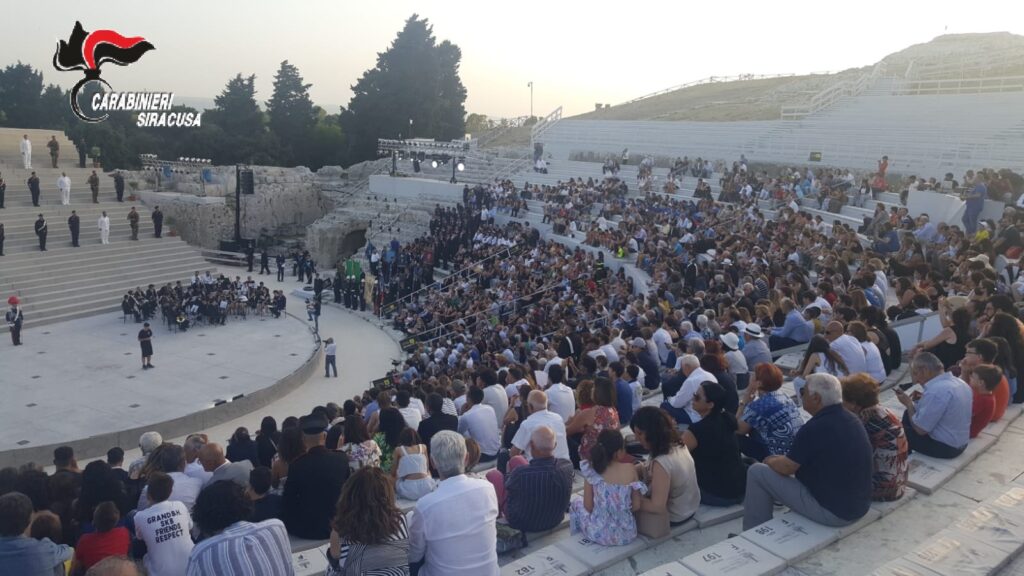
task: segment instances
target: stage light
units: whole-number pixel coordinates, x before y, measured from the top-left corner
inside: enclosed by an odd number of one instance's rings
[[[464,162],[460,161],[457,165],[457,170],[461,172],[465,170],[465,166]]]
[[[438,161],[435,159],[431,161],[431,167],[436,169],[437,167],[438,169]]]

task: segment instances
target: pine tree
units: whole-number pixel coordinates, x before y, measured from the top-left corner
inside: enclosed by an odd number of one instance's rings
[[[465,90],[458,73],[461,51],[448,41],[437,43],[428,20],[412,14],[387,51],[379,54],[376,67],[366,71],[353,88],[354,96],[340,117],[349,143],[349,161],[354,162],[375,158],[377,138],[420,137],[446,140],[462,137],[465,129]]]
[[[302,151],[305,150],[310,133],[316,122],[316,114],[307,90],[313,85],[304,83],[298,69],[286,60],[281,65],[275,77],[272,97],[267,103],[267,109],[270,129],[282,144],[281,161],[283,165],[290,165],[303,156]]]

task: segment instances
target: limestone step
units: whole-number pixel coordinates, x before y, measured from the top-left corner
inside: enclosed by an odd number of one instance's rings
[[[29,238],[25,237],[5,243],[4,254],[13,256],[20,254],[41,254],[36,237]],[[65,230],[59,234],[49,233],[47,240],[47,254],[57,248],[77,249],[71,246],[69,233]],[[80,243],[80,248],[92,245],[100,247],[99,231],[91,231],[87,234],[81,235],[79,239]],[[152,236],[152,233],[145,233],[140,229],[140,240],[136,241],[130,240],[130,233],[126,231],[119,231],[111,234],[111,243],[115,240],[121,240],[134,243],[140,241],[144,237]]]
[[[18,288],[19,294],[31,294],[31,300],[26,300],[27,303],[57,303],[70,299],[80,299],[84,292],[93,295],[112,290],[123,292],[138,287],[142,287],[155,282],[149,279],[154,275],[172,272],[185,274],[188,278],[193,275],[197,264],[202,259],[185,259],[153,267],[129,270],[122,272],[116,268],[97,272],[92,278],[64,282],[57,276],[54,282],[29,291]],[[13,285],[19,286],[18,282]]]
[[[80,285],[82,281],[87,281],[97,279],[96,272],[93,268],[96,264],[89,264],[75,271],[62,269],[58,272],[49,272],[45,274],[40,274],[27,279],[21,278],[16,284],[12,282],[0,282],[0,294],[15,289],[22,291],[33,290],[33,291],[67,285]],[[151,272],[156,269],[165,269],[171,266],[177,267],[181,265],[205,265],[206,261],[191,251],[179,251],[147,258],[136,258],[123,262],[115,262],[110,265],[110,273],[127,278],[136,272]]]
[[[5,236],[8,242],[18,239],[22,235],[30,236],[34,241],[35,237],[34,224],[37,218],[32,218],[31,220],[23,219],[5,223]],[[46,217],[44,212],[44,219],[46,220],[49,238],[56,236],[64,236],[71,237],[67,222],[67,217]],[[97,238],[99,237],[98,216],[93,214],[84,215],[79,213],[80,235],[92,234]],[[113,215],[108,213],[111,223],[111,236],[119,233],[130,234],[131,229],[126,214]],[[152,231],[154,225],[150,219],[143,221],[140,213],[139,229],[141,234],[143,230]],[[166,224],[163,230],[167,230]]]
[[[126,238],[111,238],[111,244],[104,246],[97,244],[90,245],[84,244],[79,248],[74,248],[67,244],[57,243],[41,257],[38,250],[5,255],[2,261],[3,265],[0,269],[0,281],[28,272],[61,270],[70,265],[85,264],[91,265],[100,264],[114,259],[129,257],[134,254],[154,254],[170,251],[189,249],[179,238],[164,237],[159,239],[140,236],[140,241],[131,241]]]

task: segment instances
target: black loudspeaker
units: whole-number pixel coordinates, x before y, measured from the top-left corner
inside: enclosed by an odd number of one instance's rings
[[[251,195],[254,194],[254,174],[252,170],[244,170],[240,172],[240,188],[241,194],[247,194]]]

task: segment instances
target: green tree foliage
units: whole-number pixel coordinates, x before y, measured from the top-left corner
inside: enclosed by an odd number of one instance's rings
[[[266,103],[270,128],[279,139],[281,144],[280,154],[286,165],[306,156],[305,152],[310,148],[309,138],[317,119],[314,107],[308,93],[311,84],[305,84],[297,68],[286,60],[282,63],[275,77],[272,98]]]
[[[486,115],[474,113],[470,113],[466,118],[465,131],[476,137],[485,132],[493,127],[493,122]]]
[[[257,158],[267,158],[271,156],[267,153],[269,141],[266,124],[266,116],[260,109],[255,96],[255,75],[244,77],[240,73],[228,82],[221,94],[215,98],[215,108],[207,113],[204,119],[210,123],[210,130],[205,130],[202,136],[191,139],[190,148],[203,150],[195,154],[203,157],[209,157],[219,164],[230,164],[252,162]]]
[[[376,67],[366,71],[353,88],[354,94],[347,108],[342,111],[341,122],[348,139],[349,159],[354,162],[375,158],[377,138],[421,137],[445,140],[461,138],[465,132],[465,108],[466,90],[459,77],[460,49],[448,41],[437,43],[428,20],[412,14],[387,51],[379,54]]]
[[[93,124],[83,122],[73,115],[68,104],[69,93],[53,85],[44,87],[42,73],[25,64],[10,65],[0,71],[0,126],[63,130],[74,143],[88,151],[97,148],[102,151],[101,160],[105,170],[140,167],[139,154],[153,153],[166,160],[183,156],[209,158],[216,164],[247,163],[284,166],[305,165],[315,170],[324,165],[346,165],[347,146],[339,114],[329,115],[313,105],[297,68],[284,61],[275,79],[274,92],[266,112],[261,110],[256,100],[255,77],[238,75],[230,79],[215,101],[215,108],[204,112],[200,128],[139,128],[136,123],[137,114],[130,112],[110,112],[107,121]],[[102,87],[90,82],[79,94],[79,103],[91,115],[91,97]],[[187,107],[175,106],[172,111],[190,111]]]
[[[6,126],[25,128],[52,127],[42,125],[40,96],[43,89],[43,78],[41,73],[36,71],[29,65],[19,62],[14,65],[10,65],[0,72],[0,108],[4,114],[4,122]]]

